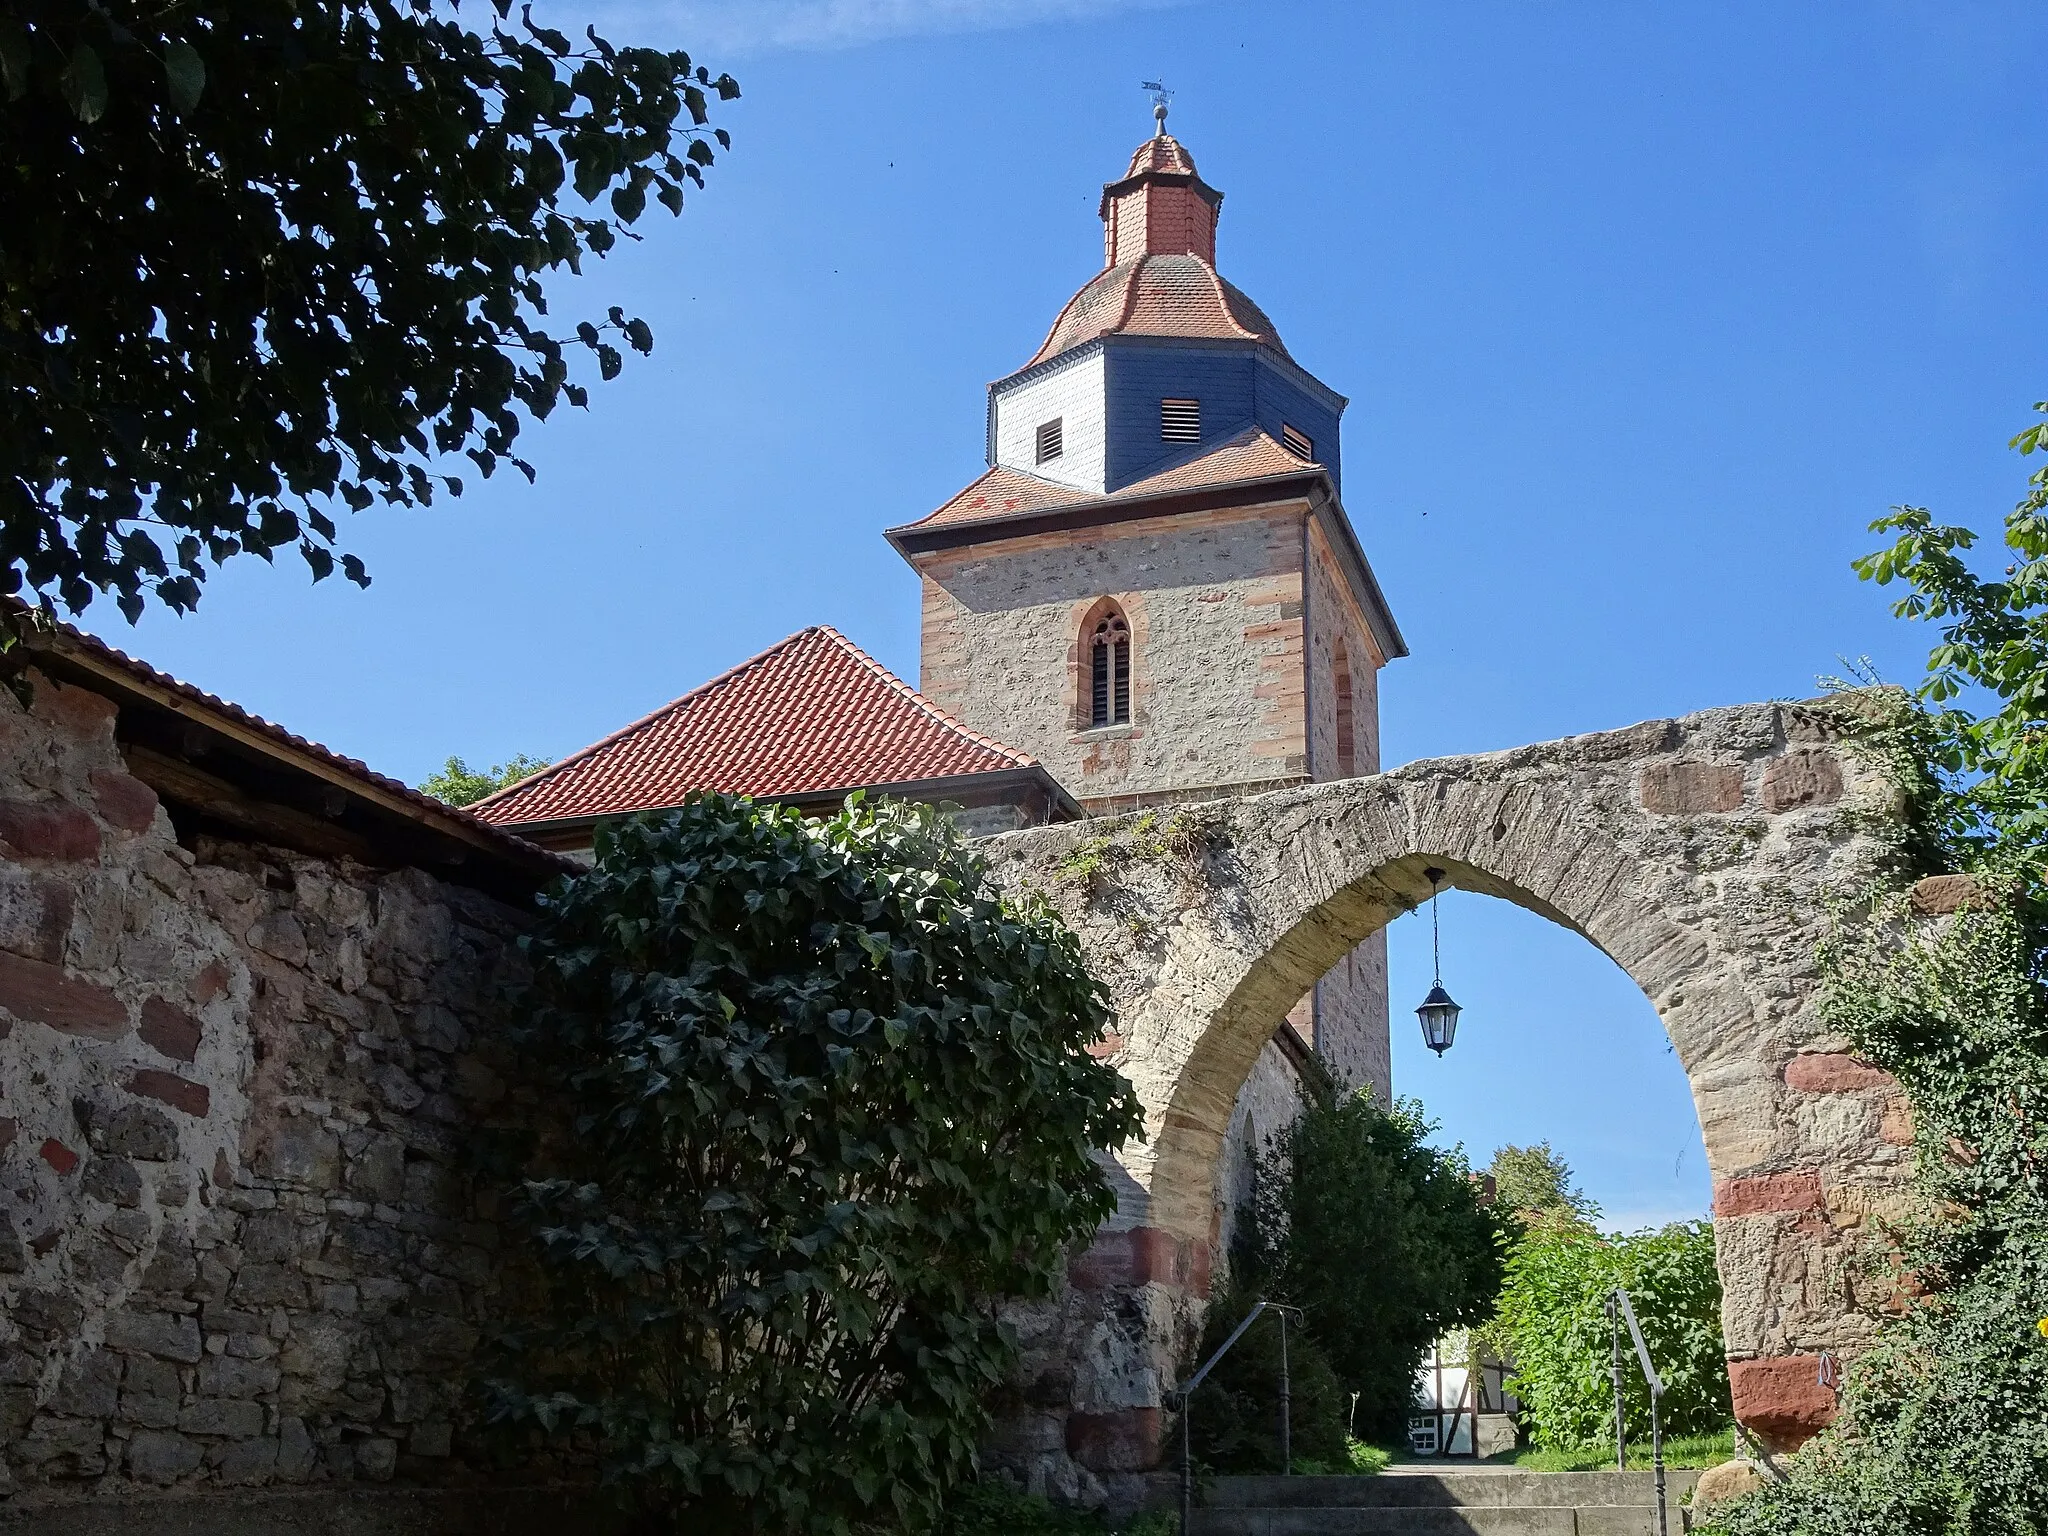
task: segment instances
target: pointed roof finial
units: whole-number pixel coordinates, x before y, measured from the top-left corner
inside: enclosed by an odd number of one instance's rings
[[[1143,81],[1140,87],[1150,93],[1154,104],[1153,113],[1156,125],[1155,136],[1162,138],[1166,136],[1165,126],[1169,103],[1174,93],[1158,81]]]

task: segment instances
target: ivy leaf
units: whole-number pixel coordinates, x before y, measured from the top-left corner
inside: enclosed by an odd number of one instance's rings
[[[206,73],[203,62],[191,43],[177,39],[166,48],[164,58],[166,76],[173,104],[181,114],[188,114],[196,107],[205,87]]]
[[[80,43],[75,50],[68,65],[60,77],[60,86],[66,103],[81,122],[89,124],[97,122],[105,112],[108,100],[108,91],[102,63],[97,52],[88,44]]]
[[[27,92],[31,65],[31,53],[28,39],[19,22],[11,18],[0,19],[0,83],[4,83],[9,101],[19,100]]]

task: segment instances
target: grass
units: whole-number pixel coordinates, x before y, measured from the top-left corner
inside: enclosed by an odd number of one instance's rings
[[[1347,1443],[1345,1464],[1334,1466],[1322,1461],[1308,1458],[1295,1458],[1292,1471],[1297,1475],[1314,1476],[1337,1475],[1376,1475],[1384,1470],[1394,1458],[1395,1453],[1385,1448],[1350,1439]]]
[[[1569,1449],[1531,1447],[1490,1459],[1496,1464],[1509,1464],[1528,1471],[1551,1472],[1608,1470],[1614,1466],[1613,1448],[1596,1445]],[[1732,1459],[1735,1454],[1732,1430],[1713,1435],[1674,1437],[1663,1442],[1665,1466],[1672,1468],[1707,1468]],[[1652,1465],[1651,1448],[1647,1440],[1629,1444],[1626,1465],[1631,1469],[1649,1470]]]

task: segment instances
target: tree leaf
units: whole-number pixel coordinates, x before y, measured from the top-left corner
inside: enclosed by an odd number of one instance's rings
[[[80,121],[89,124],[97,122],[105,112],[108,100],[108,91],[102,63],[97,52],[88,44],[79,44],[60,79],[60,84],[65,101]]]
[[[206,71],[202,60],[191,44],[181,39],[168,44],[164,57],[166,76],[173,104],[181,114],[189,114],[196,106],[203,92],[206,81]]]

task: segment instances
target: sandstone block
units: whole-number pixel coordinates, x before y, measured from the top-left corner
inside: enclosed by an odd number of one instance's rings
[[[156,1430],[141,1430],[130,1439],[127,1451],[127,1465],[132,1476],[142,1481],[170,1483],[198,1469],[203,1457],[202,1447],[178,1433]]]
[[[101,831],[88,813],[67,801],[28,802],[17,800],[0,800],[0,842],[7,844],[18,857],[89,863],[98,860],[101,848]]]
[[[1722,814],[1739,810],[1743,803],[1743,770],[1737,766],[1681,760],[1649,765],[1642,770],[1638,782],[1641,804],[1646,811],[1661,815]]]
[[[199,1118],[205,1117],[210,1108],[210,1091],[204,1084],[196,1083],[171,1072],[153,1068],[131,1069],[125,1076],[123,1085],[132,1093],[162,1102],[183,1113]]]
[[[1991,894],[1971,876],[1963,874],[1945,874],[1923,878],[1914,884],[1910,896],[1911,909],[1920,916],[1942,916],[1965,910],[1981,909],[1992,904]]]
[[[153,824],[159,802],[155,791],[141,781],[124,772],[95,769],[89,775],[97,807],[102,817],[112,825],[131,832],[146,832]]]
[[[1161,1461],[1161,1411],[1148,1407],[1098,1413],[1076,1412],[1068,1416],[1065,1439],[1068,1454],[1085,1468],[1098,1473],[1123,1473],[1149,1471]]]
[[[1803,1092],[1830,1094],[1853,1092],[1869,1089],[1897,1089],[1899,1085],[1891,1075],[1847,1053],[1827,1052],[1808,1052],[1797,1055],[1787,1065],[1784,1076],[1788,1086]]]
[[[1821,1357],[1810,1353],[1770,1358],[1731,1361],[1729,1368],[1732,1400],[1736,1418],[1744,1427],[1760,1434],[1773,1449],[1787,1450],[1795,1448],[1834,1420],[1838,1405],[1834,1390],[1820,1382]]]
[[[1803,1171],[1742,1178],[1731,1178],[1718,1181],[1714,1190],[1713,1211],[1717,1219],[1786,1212],[1819,1211],[1825,1208],[1820,1178],[1816,1172]]]
[[[64,1033],[100,1039],[114,1039],[130,1028],[126,1006],[108,989],[66,973],[62,966],[0,950],[0,1006],[17,1018],[39,1023]]]
[[[1776,814],[1810,806],[1827,806],[1840,800],[1844,786],[1840,767],[1832,755],[1824,751],[1805,749],[1790,752],[1770,763],[1763,775],[1760,786],[1760,797],[1766,811]]]
[[[140,1011],[139,1037],[161,1055],[189,1063],[195,1059],[203,1036],[202,1028],[198,1021],[159,997],[145,999]]]
[[[217,960],[210,962],[195,975],[188,989],[192,1000],[197,1005],[204,1006],[227,991],[230,981],[230,974],[225,964]]]

